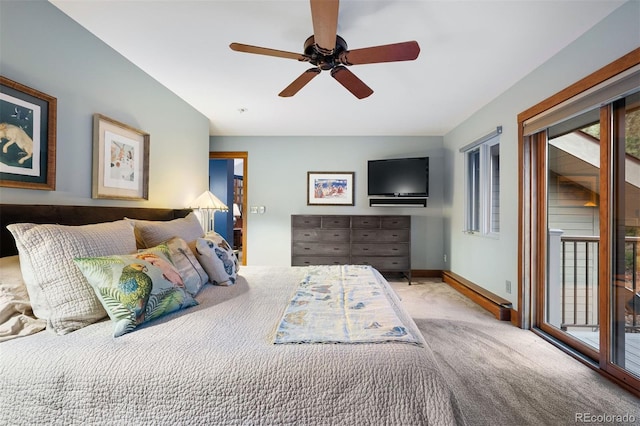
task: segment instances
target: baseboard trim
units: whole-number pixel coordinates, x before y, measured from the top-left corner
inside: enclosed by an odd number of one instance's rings
[[[443,271],[441,270],[413,270],[411,271],[412,277],[425,278],[441,278],[442,276]]]
[[[511,308],[511,323],[515,326],[519,328],[522,328],[522,324],[520,320],[520,316],[517,310]]]
[[[512,303],[504,298],[496,295],[466,279],[450,271],[442,271],[443,281],[459,292],[467,297],[477,304],[493,314],[499,321],[511,321],[511,317]]]

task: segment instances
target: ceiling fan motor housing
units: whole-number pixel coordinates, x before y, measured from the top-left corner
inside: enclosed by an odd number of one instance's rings
[[[331,52],[316,45],[314,35],[308,37],[304,44],[304,54],[310,58],[309,62],[323,70],[330,70],[340,63],[339,58],[340,54],[346,51],[348,47],[346,41],[340,36],[336,35],[336,46]]]

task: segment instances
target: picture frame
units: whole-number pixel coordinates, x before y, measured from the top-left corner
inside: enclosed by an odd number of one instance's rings
[[[307,205],[346,205],[351,206],[355,205],[354,196],[354,172],[336,172],[314,171],[309,171],[307,174]]]
[[[559,206],[578,207],[595,207],[598,205],[597,176],[586,176],[578,175],[576,176],[557,176],[557,197]]]
[[[57,98],[0,75],[0,186],[25,189],[55,190],[56,179]]]
[[[150,134],[100,114],[95,113],[93,117],[93,144],[92,185],[92,198],[139,200],[148,200],[149,158]]]

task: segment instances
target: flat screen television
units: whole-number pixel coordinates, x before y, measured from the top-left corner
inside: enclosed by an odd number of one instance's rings
[[[373,160],[368,160],[368,196],[374,196],[418,197],[428,197],[429,189],[429,157],[418,157],[416,158],[401,158],[395,159]]]

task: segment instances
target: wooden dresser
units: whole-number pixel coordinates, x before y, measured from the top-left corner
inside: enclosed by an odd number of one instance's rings
[[[291,265],[295,266],[337,264],[362,264],[371,265],[382,273],[401,273],[411,282],[410,242],[411,228],[411,216],[405,215],[291,215],[292,230]]]

